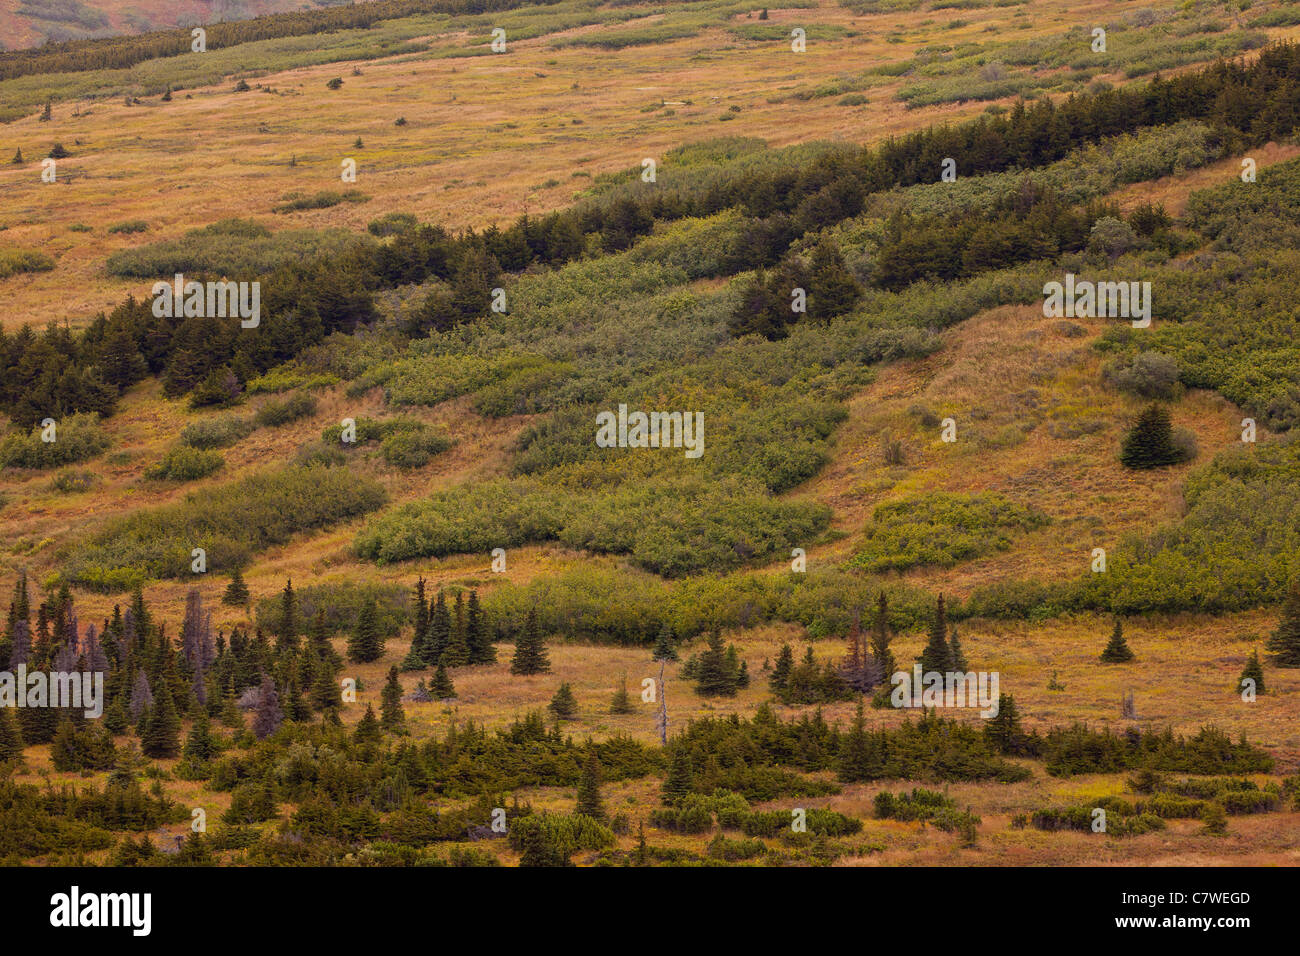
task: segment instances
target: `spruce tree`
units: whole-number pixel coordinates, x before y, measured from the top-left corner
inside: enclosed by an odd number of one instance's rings
[[[20,757],[23,753],[24,743],[18,723],[13,712],[13,708],[6,706],[0,706],[0,762]]]
[[[78,744],[76,730],[70,718],[65,715],[59,722],[53,739],[50,746],[51,759],[55,770],[62,772],[74,771],[83,768],[78,753]]]
[[[483,611],[476,589],[470,593],[467,604],[466,627],[466,641],[469,649],[470,663],[475,665],[495,663],[497,658],[496,649],[492,642],[486,616]]]
[[[373,706],[367,703],[365,712],[355,727],[353,737],[354,741],[359,744],[379,742],[382,738],[381,728],[379,722],[374,713]]]
[[[449,667],[455,667],[467,665],[470,661],[470,652],[466,638],[464,596],[462,591],[457,594],[449,638],[439,661]]]
[[[535,606],[530,609],[524,626],[517,641],[510,673],[518,675],[531,675],[550,671],[549,660],[542,636]]]
[[[441,661],[442,655],[450,640],[451,621],[443,591],[439,591],[431,609],[427,638],[424,645],[426,662],[431,666],[437,666]]]
[[[558,720],[571,720],[576,717],[578,710],[578,705],[575,697],[568,682],[563,682],[549,703],[548,708]]]
[[[372,596],[363,603],[347,646],[349,660],[355,663],[373,662],[381,657],[383,652],[383,641],[380,631],[377,602]]]
[[[892,639],[889,628],[888,617],[888,601],[883,589],[878,597],[877,608],[870,639],[870,653],[881,679],[888,684],[896,670],[896,663],[889,646]]]
[[[202,767],[217,754],[216,741],[211,731],[210,720],[205,712],[200,712],[193,721],[181,755],[196,768]]]
[[[1124,437],[1120,456],[1121,464],[1134,469],[1150,469],[1176,463],[1183,459],[1183,455],[1173,441],[1172,424],[1168,408],[1158,403],[1151,403],[1141,413],[1137,421]]]
[[[782,645],[775,664],[769,678],[769,686],[773,693],[779,697],[784,697],[790,675],[794,668],[794,660],[791,646],[787,643]]]
[[[600,788],[601,779],[599,762],[594,747],[590,748],[581,774],[577,790],[576,813],[587,816],[602,822],[606,816],[601,797]]]
[[[615,692],[611,700],[611,713],[621,715],[633,713],[634,709],[627,687],[626,674],[621,679],[620,687]]]
[[[291,580],[286,580],[286,584],[281,596],[280,605],[280,612],[275,633],[277,638],[277,647],[282,653],[286,651],[293,652],[298,651],[300,629],[296,596],[292,588]]]
[[[14,165],[20,165],[24,163],[24,160],[21,152],[21,148],[18,148],[11,162]]]
[[[417,581],[413,599],[415,610],[413,621],[413,631],[412,642],[409,657],[418,658],[427,666],[425,659],[427,651],[426,643],[428,639],[429,611],[425,581],[421,576]]]
[[[1278,628],[1270,638],[1266,646],[1272,654],[1272,661],[1276,666],[1289,668],[1300,667],[1300,574],[1291,580]]]
[[[452,681],[444,665],[439,664],[430,683],[429,692],[434,700],[448,700],[456,698],[457,694]]]
[[[934,672],[947,674],[951,669],[951,649],[947,639],[947,626],[945,606],[943,597],[941,594],[937,600],[934,615],[929,630],[929,639],[919,659],[923,674]]]
[[[737,690],[736,677],[736,670],[729,661],[727,652],[723,646],[720,632],[714,631],[709,636],[706,649],[700,654],[696,685],[696,693],[702,696],[734,696]]]
[[[666,621],[660,630],[652,651],[652,659],[658,661],[677,661],[679,657],[675,647],[675,637],[671,627]]]
[[[232,571],[231,578],[223,594],[222,603],[227,606],[238,607],[245,607],[249,600],[249,591],[242,575],[242,570],[237,566]]]
[[[180,747],[180,721],[175,708],[173,697],[164,682],[156,695],[141,736],[141,750],[144,755],[153,758],[169,758],[178,755]]]
[[[1134,660],[1135,655],[1128,646],[1124,637],[1120,620],[1117,618],[1110,638],[1100,657],[1100,661],[1104,663],[1125,663]]]
[[[244,716],[238,707],[233,672],[223,690],[221,706],[219,717],[222,724],[228,728],[241,731],[245,726]]]
[[[679,744],[674,750],[671,758],[669,772],[661,789],[661,799],[665,805],[672,806],[691,793],[693,785],[693,772],[689,753],[684,744]]]
[[[389,670],[386,682],[381,692],[381,724],[385,730],[395,733],[402,733],[405,728],[405,716],[401,701],[402,695],[402,689],[399,681],[397,668],[393,667]]]
[[[417,624],[413,632],[412,640],[407,654],[403,658],[400,664],[400,669],[404,672],[426,669],[429,665],[426,659],[425,634]]]
[[[837,769],[840,780],[846,782],[861,782],[876,779],[882,771],[878,751],[874,748],[872,739],[865,729],[864,702],[859,696],[853,722],[848,733],[841,740]]]
[[[957,630],[955,624],[950,630],[949,643],[951,665],[953,670],[959,672],[966,672],[968,665],[962,648],[959,642]]]
[[[315,672],[310,692],[312,705],[316,710],[324,712],[337,709],[341,706],[340,691],[335,682],[332,670],[325,662],[320,662]]]
[[[997,714],[985,723],[984,733],[989,741],[1000,754],[1014,754],[1019,750],[1022,733],[1018,710],[1013,697],[1007,694],[999,694]]]
[[[1253,686],[1256,696],[1263,695],[1265,691],[1264,677],[1261,663],[1259,658],[1258,651],[1252,650],[1245,667],[1238,681],[1238,691],[1244,690],[1244,682],[1249,679],[1254,682]]]
[[[810,289],[807,306],[807,314],[810,319],[824,321],[850,311],[863,294],[862,288],[847,267],[837,246],[831,240],[823,240],[814,248],[811,259]]]

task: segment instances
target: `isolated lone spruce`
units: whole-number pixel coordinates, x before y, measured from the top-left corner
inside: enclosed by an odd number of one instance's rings
[[[1172,423],[1168,410],[1162,405],[1153,403],[1143,410],[1137,421],[1124,438],[1120,456],[1121,464],[1134,469],[1149,469],[1177,463],[1183,459],[1183,455],[1173,441]]]
[[[525,625],[517,641],[514,655],[511,666],[511,673],[518,675],[532,675],[549,671],[550,667],[546,649],[543,641],[535,606],[529,612]]]
[[[1109,641],[1099,658],[1102,663],[1125,663],[1134,660],[1135,656],[1127,644],[1123,635],[1121,622],[1117,618]]]
[[[951,648],[947,639],[947,626],[945,604],[941,594],[937,599],[935,611],[929,631],[929,639],[919,659],[923,673],[945,673],[951,670],[952,659]]]
[[[1245,667],[1238,681],[1238,690],[1245,690],[1245,681],[1249,680],[1253,681],[1253,691],[1256,696],[1263,695],[1265,691],[1264,677],[1261,663],[1259,658],[1258,651],[1252,650]]]

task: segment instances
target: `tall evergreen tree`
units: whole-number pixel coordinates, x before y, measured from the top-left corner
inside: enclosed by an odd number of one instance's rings
[[[862,782],[877,779],[883,771],[881,756],[873,738],[866,732],[863,699],[859,697],[857,703],[854,719],[847,734],[841,739],[837,770],[840,779],[845,782]]]
[[[297,599],[292,587],[291,579],[287,579],[285,587],[281,594],[279,614],[275,631],[278,649],[282,652],[296,653],[299,646],[300,628]]]
[[[957,629],[955,625],[950,628],[949,639],[950,658],[952,670],[965,673],[968,667],[963,648],[959,644]]]
[[[173,696],[164,683],[154,697],[154,703],[149,712],[141,737],[141,750],[144,755],[153,758],[168,758],[176,756],[180,749],[180,721],[174,703]]]
[[[24,748],[24,743],[18,723],[14,716],[13,708],[6,706],[0,706],[0,763],[21,756]]]
[[[1278,628],[1270,638],[1266,646],[1272,654],[1272,661],[1276,666],[1289,668],[1300,667],[1300,574],[1291,580]]]
[[[894,657],[890,649],[891,637],[888,620],[888,599],[883,589],[879,595],[870,640],[870,653],[882,680],[888,683],[897,669]]]
[[[789,644],[785,642],[782,646],[769,678],[769,686],[773,693],[780,697],[784,697],[790,675],[794,668],[793,652]]]
[[[425,643],[425,658],[430,666],[436,666],[441,662],[443,653],[450,641],[451,633],[451,620],[444,593],[439,591],[431,609],[428,630],[428,636]]]
[[[395,733],[402,733],[405,729],[405,714],[402,705],[402,689],[399,681],[397,668],[393,667],[389,670],[386,682],[381,692],[381,724],[385,730]]]
[[[734,696],[737,690],[737,673],[728,660],[726,651],[723,646],[720,632],[715,630],[709,636],[705,650],[700,654],[696,685],[696,692],[702,696]]]
[[[459,592],[456,597],[449,638],[439,661],[449,667],[464,666],[470,662],[470,650],[467,643],[464,598],[463,592]]]
[[[466,630],[466,639],[469,650],[470,664],[490,664],[495,662],[497,658],[496,649],[492,642],[486,616],[483,610],[476,590],[472,590],[467,603]]]
[[[948,629],[943,595],[939,595],[936,602],[935,612],[929,630],[928,641],[919,659],[923,673],[948,673],[951,669],[951,649],[947,639]]]
[[[550,668],[548,655],[543,640],[535,606],[530,609],[524,626],[517,640],[510,673],[518,675],[530,675],[547,672]]]
[[[691,793],[693,785],[693,771],[689,752],[684,743],[679,743],[674,750],[670,762],[669,772],[661,789],[662,802],[668,806],[672,806]]]
[[[419,670],[428,666],[426,644],[428,637],[429,610],[426,598],[425,580],[421,577],[417,581],[413,601],[415,609],[411,644],[408,653],[401,662],[401,671]]]
[[[377,601],[372,597],[362,603],[356,623],[348,641],[348,659],[355,663],[364,663],[376,661],[382,656],[384,643],[380,630]]]
[[[601,797],[600,788],[601,780],[599,762],[594,747],[591,747],[584,763],[577,790],[576,813],[584,815],[600,821],[604,820],[606,816]]]
[[[1119,619],[1117,618],[1110,638],[1100,657],[1100,661],[1104,663],[1125,663],[1134,660],[1135,655],[1128,646],[1123,635],[1122,625]]]

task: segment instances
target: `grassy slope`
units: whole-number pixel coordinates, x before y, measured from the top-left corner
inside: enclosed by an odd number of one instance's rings
[[[293,216],[294,224],[359,227],[384,211],[404,210],[459,227],[564,205],[576,187],[569,172],[619,170],[685,141],[726,133],[757,135],[779,144],[838,135],[861,142],[980,109],[979,105],[907,111],[877,91],[866,108],[837,107],[833,99],[767,103],[775,88],[843,72],[845,60],[901,59],[959,15],[973,26],[1014,16],[1016,8],[905,14],[908,44],[886,44],[876,18],[857,18],[865,36],[811,48],[793,73],[784,48],[731,51],[717,34],[619,53],[550,48],[546,40],[517,42],[509,58],[365,63],[360,78],[340,63],[262,79],[302,97],[196,90],[193,99],[139,108],[101,102],[76,119],[62,106],[52,130],[30,119],[12,125],[29,157],[53,137],[89,144],[68,166],[86,176],[42,192],[6,167],[0,180],[19,201],[6,207],[7,243],[46,246],[60,259],[54,274],[10,280],[11,320],[38,320],[108,306],[133,286],[103,277],[103,257],[132,240],[103,234],[111,222],[144,217],[154,239],[229,215],[263,212],[290,189],[331,188],[336,159],[358,134],[367,142],[360,184],[372,202]],[[1088,335],[1071,338],[1031,308],[1003,308],[980,315],[944,333],[944,349],[927,359],[890,366],[848,403],[850,419],[839,429],[834,462],[791,496],[826,501],[847,537],[812,552],[809,561],[839,561],[857,546],[860,528],[876,504],[904,491],[996,489],[1042,509],[1056,520],[1004,552],[949,569],[910,572],[916,583],[962,595],[979,583],[1085,566],[1088,549],[1178,513],[1187,465],[1136,481],[1114,463],[1113,449],[1136,403],[1099,387],[1099,359],[1086,347],[1102,323],[1082,321]],[[1251,706],[1238,702],[1228,681],[1253,645],[1240,635],[1267,633],[1276,614],[1258,612],[1219,618],[1183,617],[1135,622],[1127,634],[1140,660],[1127,668],[1103,670],[1094,663],[1109,626],[1092,617],[1041,625],[970,622],[961,631],[969,659],[1001,671],[1034,729],[1072,720],[1116,722],[1119,695],[1133,687],[1142,719],[1187,732],[1210,720],[1272,748],[1286,770],[1300,757],[1300,676],[1269,670],[1270,694]],[[1080,862],[1100,859],[1145,863],[1296,862],[1296,814],[1233,820],[1227,840],[1198,837],[1194,821],[1173,822],[1167,832],[1098,846],[1084,835],[1007,830],[1013,811],[1120,791],[1120,777],[1058,781],[1041,776],[1018,786],[956,784],[951,794],[985,818],[979,850],[956,850],[956,837],[910,824],[869,821],[862,842],[880,850],[855,862]],[[115,445],[139,456],[119,465],[93,464],[105,480],[91,493],[61,497],[48,491],[49,475],[5,476],[3,576],[26,564],[38,580],[53,568],[53,552],[103,518],[185,493],[139,485],[140,472],[169,446],[189,416],[151,383],[135,388],[109,426]],[[526,681],[509,678],[507,663],[457,674],[458,706],[407,705],[417,735],[466,716],[497,725],[547,702],[560,680],[571,680],[582,709],[573,736],[621,731],[649,741],[654,735],[649,707],[624,718],[606,714],[609,696],[624,674],[633,692],[652,671],[645,651],[560,645],[551,649],[555,674]],[[347,552],[355,527],[342,527],[263,554],[247,577],[255,598],[276,591],[289,574],[299,583],[339,575],[410,582],[418,571],[438,582],[491,580],[485,554],[380,570],[354,561]],[[460,444],[417,473],[376,470],[397,501],[503,470],[510,441],[527,419],[485,420],[455,401],[417,415],[450,425]],[[339,417],[379,412],[378,395],[350,401],[337,389],[325,393],[315,419],[257,433],[226,452],[227,466],[210,482],[225,482],[293,452]],[[737,699],[709,705],[668,677],[674,726],[706,712],[749,712],[767,697],[761,667],[798,629],[771,625],[734,636],[756,679]],[[1214,394],[1192,393],[1175,410],[1176,423],[1197,432],[1202,459],[1233,440],[1240,412]],[[1121,192],[1126,203],[1155,197],[1177,212],[1189,191],[1235,175],[1235,158],[1210,168]],[[515,582],[600,560],[544,546],[511,552],[509,579]],[[958,415],[963,444],[943,446],[907,410],[917,404]],[[607,786],[608,805],[641,816],[656,802],[651,780]],[[178,621],[187,582],[154,584],[146,594],[165,620]],[[406,652],[405,640],[392,643],[383,662],[356,669],[376,703],[382,672]],[[876,785],[817,802],[866,817]],[[1025,442],[998,450],[976,443],[1010,425],[1034,425]],[[1035,5],[1034,31],[1061,32],[1067,4]],[[1096,419],[1100,430],[1074,441],[1051,437],[1052,423]],[[185,782],[171,789],[212,812],[229,798]],[[885,432],[905,440],[906,465],[883,466],[878,443]],[[814,17],[851,24],[852,15],[830,6],[816,12],[772,11],[776,20]],[[78,595],[83,622],[108,613],[112,598]],[[639,109],[660,99],[693,99],[672,118]],[[548,789],[531,795],[540,806],[569,807],[571,794]],[[901,661],[918,652],[924,636],[906,633],[895,644]],[[212,139],[231,144],[216,162],[191,147]],[[1261,166],[1295,155],[1294,148],[1276,147],[1257,154]],[[703,839],[654,834],[655,844],[701,847]],[[211,607],[225,584],[217,578],[200,584]],[[719,125],[716,118],[733,102],[744,107],[737,121]],[[326,96],[324,79],[344,75],[344,90]],[[219,607],[215,621],[228,627],[242,615]],[[29,760],[33,772],[49,762],[41,746]],[[828,719],[847,719],[848,704],[827,708]],[[96,227],[89,235],[66,231],[79,220]],[[895,722],[898,714],[872,711],[871,722]],[[822,643],[817,655],[835,658],[841,648]],[[1045,689],[1053,669],[1066,690]],[[403,131],[390,126],[396,114],[411,121]],[[655,74],[638,68],[653,53]]]
[[[17,50],[41,45],[48,39],[79,39],[83,37],[134,34],[149,30],[165,29],[223,20],[245,19],[266,14],[317,8],[308,0],[176,0],[94,0],[84,5],[107,18],[108,26],[87,30],[84,25],[48,19],[32,15],[30,6],[25,6],[21,0],[0,0],[0,34],[7,50]]]

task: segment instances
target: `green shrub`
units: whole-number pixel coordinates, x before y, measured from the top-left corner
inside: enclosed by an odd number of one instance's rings
[[[227,219],[187,232],[182,238],[164,240],[117,252],[108,257],[106,268],[111,275],[127,278],[171,278],[175,273],[238,276],[270,273],[281,266],[306,262],[374,242],[369,239],[361,239],[347,230],[298,230],[273,233],[252,220]]]
[[[300,391],[283,400],[272,400],[267,402],[258,409],[254,416],[255,424],[262,426],[280,426],[315,414],[317,410],[317,401],[312,395]]]
[[[323,190],[309,196],[290,194],[284,203],[274,206],[272,212],[281,213],[329,208],[345,202],[356,203],[366,202],[371,198],[356,190],[346,190],[341,192],[332,190]]]
[[[27,273],[51,271],[55,268],[55,261],[43,253],[33,251],[14,249],[0,249],[0,280],[22,273]]]
[[[313,389],[331,386],[339,383],[339,377],[331,373],[313,373],[296,370],[292,367],[284,366],[247,381],[246,389],[249,394],[272,393],[284,392],[296,388]]]
[[[450,448],[453,442],[444,435],[431,428],[424,428],[396,431],[383,439],[380,446],[381,455],[388,464],[401,468],[415,468],[424,466],[435,456]]]
[[[191,423],[183,428],[180,435],[180,442],[192,448],[201,449],[213,449],[229,447],[251,434],[254,428],[253,421],[249,418],[233,415],[227,415],[220,417],[207,418]]]
[[[111,234],[132,234],[147,231],[149,227],[147,222],[137,219],[117,223],[108,227],[107,232]]]
[[[415,216],[408,213],[393,212],[384,215],[370,222],[367,227],[370,234],[381,238],[402,233],[412,229],[418,226],[418,220]]]
[[[224,465],[224,457],[217,451],[197,448],[186,445],[182,445],[169,450],[163,459],[148,468],[144,471],[144,477],[149,480],[181,482],[195,480],[208,476]]]
[[[187,496],[183,501],[111,519],[83,543],[73,547],[62,571],[67,580],[95,590],[122,591],[150,578],[188,576],[194,547],[205,548],[210,571],[246,565],[253,554],[269,546],[283,544],[298,532],[322,528],[378,509],[387,497],[379,484],[351,473],[345,468],[311,467],[271,470]]]
[[[54,424],[52,433],[38,424],[28,434],[11,430],[0,442],[0,467],[17,467],[35,469],[47,469],[81,462],[99,455],[109,447],[109,439],[96,414],[84,413],[70,416]],[[43,435],[55,439],[51,441],[43,441]]]
[[[1037,511],[1020,506],[995,493],[984,492],[975,494],[937,493],[911,496],[877,506],[866,532],[866,544],[851,563],[872,572],[907,569],[918,566],[950,566],[990,552],[1008,549],[1012,543],[1010,532],[1031,530],[1046,524],[1047,518]]]
[[[87,471],[81,471],[66,469],[57,474],[51,483],[51,489],[61,493],[78,493],[86,491],[93,487],[99,479],[95,473]]]

